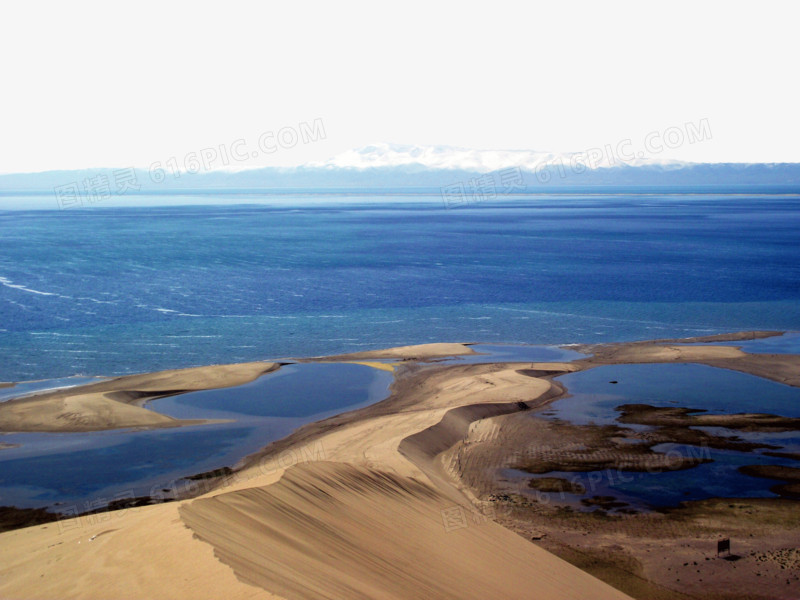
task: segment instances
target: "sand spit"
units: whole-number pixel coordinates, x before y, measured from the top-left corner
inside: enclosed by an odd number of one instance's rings
[[[346,361],[357,361],[375,359],[391,359],[420,360],[462,355],[476,354],[467,344],[459,343],[432,343],[428,344],[412,345],[380,350],[367,351],[326,357],[319,357],[305,360]]]
[[[627,343],[577,346],[576,350],[593,355],[589,358],[579,360],[571,363],[581,369],[610,364],[671,363],[669,362],[695,363],[744,372],[796,387],[800,387],[800,355],[782,354],[749,354],[734,346],[686,346],[677,344],[731,342],[774,337],[782,334],[781,332],[763,331],[755,331],[682,339],[635,342]]]
[[[150,400],[183,392],[235,386],[250,382],[264,374],[279,368],[280,364],[255,362],[229,365],[219,365],[126,376],[98,383],[47,392],[10,400],[0,403],[0,432],[70,432],[93,431],[123,428],[152,428],[194,425],[212,422],[207,420],[179,420],[146,409],[142,406]]]
[[[624,358],[636,362],[720,361],[748,369],[768,369],[768,362],[746,363],[749,356],[734,348],[707,347],[675,352],[677,341],[650,345],[643,353],[629,353],[624,345],[593,347],[596,356],[571,363],[438,365],[406,360],[397,365],[391,397],[374,405],[308,425],[250,457],[236,473],[225,472],[214,489],[194,499],[119,511],[95,518],[72,519],[0,534],[0,598],[347,598],[583,598],[595,600],[629,597],[547,551],[552,551],[642,598],[679,598],[684,590],[703,597],[709,578],[720,583],[724,598],[752,597],[741,574],[730,568],[723,579],[714,571],[737,563],[703,561],[722,528],[742,536],[749,531],[773,544],[753,559],[774,579],[786,561],[794,560],[798,524],[790,525],[796,505],[789,500],[697,503],[673,515],[604,515],[562,514],[549,505],[534,506],[491,497],[493,469],[516,451],[513,424],[521,422],[518,414],[541,408],[564,392],[549,379],[561,373],[596,366]],[[428,358],[446,350],[425,346],[351,355],[346,360]],[[756,552],[753,541],[741,544],[741,552]],[[704,562],[691,570],[679,563]],[[141,386],[129,386],[116,391],[141,391]],[[769,596],[779,585],[770,578]],[[662,559],[678,572],[664,571]]]

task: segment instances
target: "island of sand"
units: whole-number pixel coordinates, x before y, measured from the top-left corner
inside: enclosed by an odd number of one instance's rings
[[[716,598],[779,597],[771,570],[783,568],[789,591],[797,586],[800,534],[795,501],[788,499],[695,502],[672,513],[604,515],[563,511],[502,489],[496,469],[520,462],[519,444],[548,446],[553,471],[572,461],[582,467],[632,460],[621,451],[617,431],[562,430],[570,425],[526,419],[566,393],[554,376],[607,364],[693,362],[751,373],[797,387],[800,356],[750,355],[732,346],[684,345],[774,335],[771,331],[734,336],[585,347],[590,357],[572,362],[438,364],[430,358],[474,352],[467,345],[421,346],[319,359],[370,363],[391,359],[396,379],[387,400],[305,426],[245,460],[239,467],[214,473],[193,498],[17,529],[0,534],[0,597],[23,598],[427,598],[502,598],[581,599],[705,597],[702,579],[715,582]],[[71,398],[91,395],[73,411],[96,416],[106,400],[148,412],[141,399],[249,381],[275,366],[263,362],[241,367],[219,367],[119,378],[87,391],[76,388],[43,399],[62,407]],[[764,549],[737,562],[706,560],[719,530],[731,532]],[[662,435],[679,435],[697,415],[683,411],[663,412],[640,406],[627,409],[626,418],[657,423]],[[60,420],[35,416],[19,410],[12,422],[37,430]],[[120,418],[74,418],[87,430],[121,426],[128,414]],[[638,449],[640,465],[659,468],[658,452]],[[559,449],[574,434],[586,452]],[[567,485],[552,477],[542,487],[555,492]],[[687,585],[658,575],[678,569]],[[761,426],[794,427],[763,416]],[[787,477],[787,473],[759,472],[758,477]],[[528,456],[532,472],[541,466]]]

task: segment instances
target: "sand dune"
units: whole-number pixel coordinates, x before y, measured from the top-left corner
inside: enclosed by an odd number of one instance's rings
[[[292,599],[419,599],[554,598],[622,598],[626,597],[489,520],[474,519],[428,485],[415,479],[338,463],[319,462],[290,468],[278,484],[230,493],[191,502],[180,509],[183,519],[201,539],[212,544],[219,559],[231,567],[240,579]],[[446,528],[441,511],[455,508],[453,529]]]

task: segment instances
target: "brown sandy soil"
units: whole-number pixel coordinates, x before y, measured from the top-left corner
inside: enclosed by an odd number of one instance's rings
[[[469,437],[460,445],[454,445],[451,449],[453,456],[446,458],[467,467],[475,454],[482,451],[489,441],[500,439],[501,431],[504,439],[512,442],[514,453],[490,453],[491,459],[496,461],[497,469],[507,468],[520,469],[533,474],[545,474],[552,471],[581,472],[609,469],[655,473],[665,471],[690,468],[707,461],[699,450],[696,456],[659,453],[651,450],[651,446],[673,440],[661,437],[654,439],[617,426],[578,426],[526,416],[515,415],[505,419],[497,418],[490,424],[475,426],[473,434],[481,436],[481,445],[475,445]],[[499,424],[500,428],[492,431],[491,436],[483,436],[479,428]],[[489,457],[480,456],[477,460],[485,465]]]
[[[300,360],[352,361],[357,361],[373,359],[388,359],[395,358],[400,359],[415,360],[473,354],[477,354],[467,344],[457,343],[431,343],[398,347],[388,349],[368,351],[325,357],[318,357],[310,359],[302,359]]]
[[[785,500],[713,500],[688,504],[667,514],[607,515],[599,512],[579,513],[539,502],[517,500],[497,509],[498,521],[526,537],[535,537],[540,546],[637,597],[648,599],[697,598],[721,600],[795,598],[800,582],[796,559],[799,552],[800,526],[796,517],[797,502]],[[726,537],[731,539],[732,558],[716,557],[716,541]]]
[[[632,347],[638,347],[650,345],[659,345],[673,343],[703,343],[726,342],[744,341],[777,337],[782,335],[786,332],[771,330],[758,330],[754,331],[748,331],[734,332],[704,336],[698,336],[686,338],[670,338],[629,342],[623,342],[624,345]],[[583,348],[588,348],[593,347],[585,344]]]
[[[780,452],[766,451],[762,454],[769,456],[780,458],[786,458],[794,460],[800,461],[800,453],[788,452]]]
[[[533,488],[542,492],[562,493],[562,492],[581,495],[586,493],[586,488],[578,482],[572,482],[566,479],[555,477],[543,477],[541,478],[533,478],[528,483],[529,487]]]
[[[0,432],[63,432],[92,431],[132,427],[151,428],[193,425],[213,422],[206,420],[179,420],[142,408],[146,401],[183,392],[234,386],[249,382],[264,374],[279,368],[279,364],[257,362],[231,365],[219,365],[120,377],[94,384],[28,396],[0,403]]]

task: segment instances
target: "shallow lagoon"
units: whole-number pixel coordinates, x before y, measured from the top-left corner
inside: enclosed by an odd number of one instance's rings
[[[234,464],[244,457],[285,436],[304,424],[367,405],[385,398],[393,378],[391,373],[361,365],[336,363],[324,364],[289,364],[242,386],[184,394],[151,402],[148,407],[177,418],[233,419],[227,423],[142,431],[124,430],[83,433],[24,433],[0,436],[0,440],[20,446],[0,451],[0,506],[35,507],[50,506],[60,510],[77,508],[79,512],[93,508],[89,503],[125,497],[155,495],[174,480]]]

